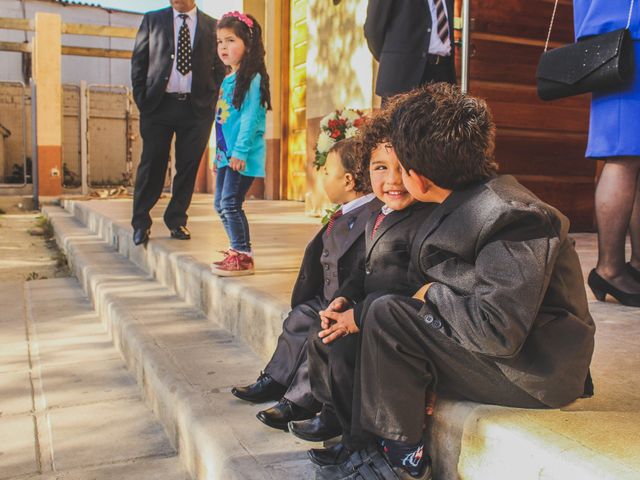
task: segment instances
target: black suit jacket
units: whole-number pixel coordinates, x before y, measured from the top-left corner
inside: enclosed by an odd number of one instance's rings
[[[541,201],[510,176],[502,176],[468,189],[453,192],[435,212],[419,234],[421,241],[416,241],[412,254],[413,262],[419,265],[422,283],[434,282],[427,293],[424,305],[420,313],[432,328],[468,350],[493,361],[512,382],[548,406],[559,407],[571,402],[583,394],[594,345],[595,326],[589,312],[581,269],[573,241],[568,236],[569,220],[557,210]]]
[[[370,51],[379,64],[379,68],[376,85],[376,94],[385,97],[409,91],[419,85],[426,67],[432,26],[432,19],[428,0],[369,0],[364,28],[364,32]],[[451,55],[454,56],[453,21],[454,15],[454,0],[446,0],[452,49]],[[454,61],[450,65],[450,82],[455,83],[456,78]]]
[[[131,62],[131,74],[134,99],[141,113],[150,113],[160,104],[168,83],[174,59],[174,24],[173,9],[170,7],[145,14],[137,34]],[[197,9],[197,22],[192,53],[192,104],[197,115],[213,115],[214,106],[217,99],[219,86],[225,74],[225,69],[217,54],[216,27],[216,20]]]
[[[410,256],[415,237],[422,225],[438,205],[431,203],[416,203],[404,209],[389,213],[380,224],[375,236],[371,238],[374,225],[380,210],[372,213],[367,223],[365,231],[365,238],[366,250],[358,266],[339,289],[335,297],[342,296],[356,303],[354,310],[354,316],[359,325],[363,306],[362,300],[370,294],[395,293],[411,297],[421,285],[415,283],[415,279],[409,274],[411,260]]]
[[[300,270],[292,292],[291,303],[292,308],[319,295],[323,296],[323,283],[324,275],[321,260],[323,249],[323,234],[326,229],[326,224],[313,238],[306,248]],[[358,266],[364,256],[365,247],[364,232],[367,221],[373,212],[379,212],[383,203],[376,198],[352,211],[357,217],[347,237],[342,245],[342,250],[339,254],[338,269],[338,284],[341,285]]]

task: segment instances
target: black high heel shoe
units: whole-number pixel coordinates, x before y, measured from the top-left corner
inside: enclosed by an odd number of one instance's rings
[[[608,282],[603,278],[593,269],[589,274],[587,282],[595,297],[600,301],[605,301],[607,293],[613,297],[621,304],[628,306],[640,307],[640,294],[635,294],[624,292],[620,290]]]
[[[632,266],[630,262],[629,261],[626,265],[628,274],[637,282],[640,283],[640,270],[639,270]]]

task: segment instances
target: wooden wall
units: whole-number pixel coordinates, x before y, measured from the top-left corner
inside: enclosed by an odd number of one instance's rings
[[[486,99],[491,106],[497,127],[496,154],[502,173],[512,174],[541,198],[559,209],[571,219],[573,232],[593,230],[593,202],[596,162],[584,158],[588,129],[589,97],[585,95],[552,102],[542,102],[537,98],[535,75],[538,60],[543,50],[553,6],[553,0],[472,0],[471,11],[473,30],[471,35],[472,53],[470,64],[470,93]],[[573,42],[572,4],[570,0],[560,0],[552,37],[555,46]]]

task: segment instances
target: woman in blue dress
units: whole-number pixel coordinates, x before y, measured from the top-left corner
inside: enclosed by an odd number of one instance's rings
[[[640,306],[640,9],[636,1],[634,6],[631,0],[574,0],[574,19],[576,39],[612,31],[625,27],[628,23],[633,42],[635,59],[635,72],[631,85],[612,93],[593,93],[591,106],[589,136],[586,157],[605,161],[595,194],[595,205],[598,234],[598,259],[596,268],[591,271],[587,282],[597,299],[604,302],[607,293],[624,305]],[[627,231],[630,231],[632,250],[630,262],[626,263],[625,246]]]

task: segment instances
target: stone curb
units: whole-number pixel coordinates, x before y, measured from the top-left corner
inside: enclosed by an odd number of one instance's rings
[[[125,287],[127,282],[146,280],[138,269],[112,251],[113,260],[107,267],[96,263],[96,258],[105,254],[93,235],[88,236],[86,229],[81,228],[71,216],[54,207],[47,207],[44,212],[51,220],[55,230],[56,240],[68,257],[70,266],[95,308],[130,370],[143,390],[146,401],[164,426],[173,445],[178,451],[182,462],[195,479],[265,480],[283,479],[291,477],[275,475],[273,470],[266,469],[243,447],[232,427],[223,416],[205,400],[201,392],[180,375],[179,368],[165,351],[161,349],[145,329],[145,325],[129,312],[118,292],[109,292],[110,288],[120,284]],[[90,238],[96,247],[87,249],[86,241]],[[248,422],[256,422],[256,428],[264,428],[251,417]],[[256,372],[260,367],[260,362],[256,357],[255,364]]]

